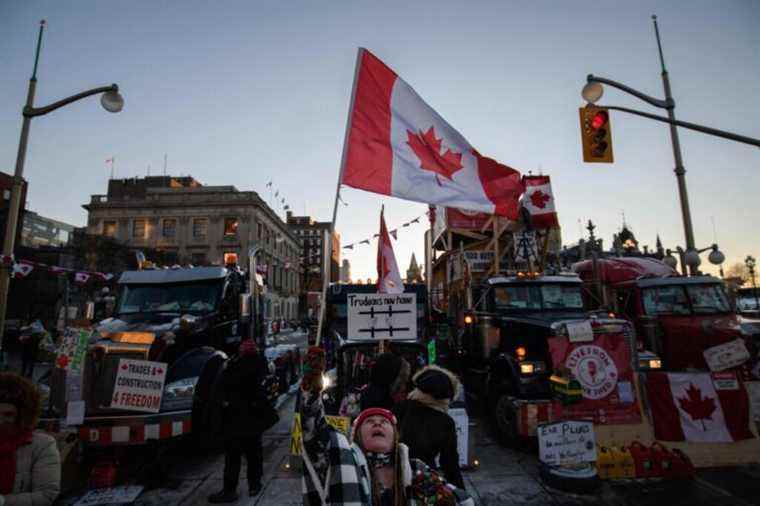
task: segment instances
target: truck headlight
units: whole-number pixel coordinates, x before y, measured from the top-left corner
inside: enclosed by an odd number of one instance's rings
[[[534,364],[530,363],[524,363],[520,364],[520,370],[521,374],[529,375],[534,373]]]
[[[531,375],[540,373],[545,371],[545,366],[544,362],[536,361],[532,362],[524,362],[520,363],[520,373],[523,375]]]
[[[327,389],[331,387],[332,385],[332,380],[330,376],[326,374],[322,374],[322,385],[323,389]]]
[[[186,378],[167,384],[164,389],[164,398],[167,400],[192,399],[195,387],[198,381],[199,377],[193,377],[189,378]]]

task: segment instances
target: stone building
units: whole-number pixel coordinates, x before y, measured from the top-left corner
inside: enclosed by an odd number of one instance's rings
[[[308,216],[294,216],[291,212],[287,212],[287,224],[290,229],[298,238],[301,244],[301,258],[303,270],[303,282],[304,292],[317,291],[322,291],[324,265],[324,258],[326,254],[327,242],[330,231],[330,222],[319,222]],[[332,238],[332,249],[329,270],[331,283],[339,281],[340,271],[340,235],[334,231]]]
[[[167,264],[218,265],[236,264],[244,268],[248,268],[248,251],[255,246],[262,248],[257,258],[268,289],[265,304],[266,315],[270,318],[292,318],[296,316],[298,295],[300,290],[299,255],[301,244],[280,217],[253,191],[240,191],[233,186],[205,186],[191,177],[151,176],[143,178],[110,179],[107,195],[92,195],[89,203],[82,206],[88,211],[87,233],[112,237],[136,250],[151,249],[161,252]]]
[[[415,254],[413,252],[412,254],[409,267],[406,273],[406,283],[422,283],[423,281],[422,271],[416,260]]]
[[[67,246],[71,240],[75,226],[53,219],[44,217],[35,212],[26,210],[23,217],[21,245],[36,248],[48,246],[57,247]]]

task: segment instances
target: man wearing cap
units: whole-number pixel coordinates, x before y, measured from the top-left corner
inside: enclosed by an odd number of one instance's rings
[[[415,374],[413,378],[414,389],[410,392],[408,398],[395,406],[393,410],[399,421],[400,440],[409,447],[411,457],[419,459],[433,467],[438,456],[445,479],[458,487],[463,488],[464,484],[459,465],[456,426],[453,419],[447,414],[450,402],[456,397],[460,382],[452,372],[431,364]]]
[[[409,506],[419,504],[449,506],[475,504],[465,491],[451,485],[419,459],[409,459],[408,447],[400,442],[396,419],[391,411],[376,406],[362,411],[355,420],[349,437],[326,423],[321,397],[321,376],[324,369],[324,351],[312,346],[306,356],[301,387],[300,415],[302,423],[304,472],[303,481],[303,504],[314,506],[336,505],[351,506]]]

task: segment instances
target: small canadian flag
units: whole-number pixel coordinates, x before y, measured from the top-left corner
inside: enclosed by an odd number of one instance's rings
[[[522,204],[530,213],[532,227],[540,229],[551,228],[555,228],[559,226],[553,193],[549,176],[523,176],[523,182],[525,186],[525,192],[522,198]]]
[[[89,280],[91,276],[89,273],[81,272],[76,272],[75,275],[75,282],[84,284],[85,283]]]
[[[22,261],[13,264],[13,277],[16,279],[22,279],[26,277],[31,273],[34,268],[32,264]]]
[[[380,223],[380,232],[378,242],[377,264],[378,276],[377,288],[379,293],[383,293],[396,294],[404,292],[404,285],[400,275],[389,234],[384,219],[384,210],[381,210]]]

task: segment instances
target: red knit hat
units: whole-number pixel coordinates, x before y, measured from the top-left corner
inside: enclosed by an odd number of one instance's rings
[[[353,424],[352,432],[356,432],[368,417],[375,416],[381,416],[388,420],[395,428],[397,424],[396,418],[392,412],[382,408],[374,407],[366,409],[359,414],[355,420]]]

